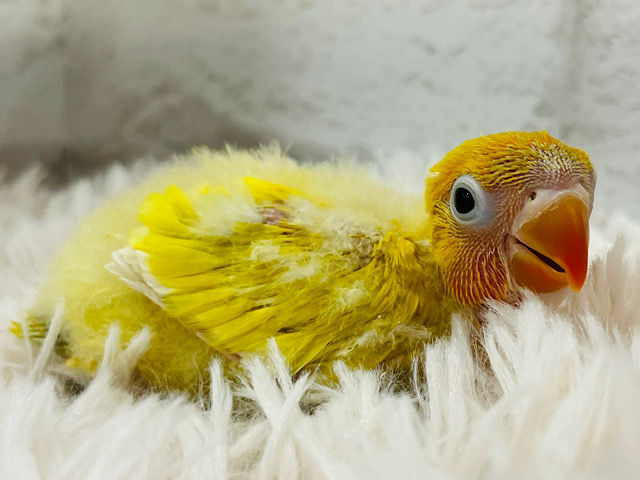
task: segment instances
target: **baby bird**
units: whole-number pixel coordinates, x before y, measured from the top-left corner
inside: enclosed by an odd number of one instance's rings
[[[206,378],[207,366],[214,357],[221,358],[230,372],[244,356],[263,351],[272,337],[295,373],[306,368],[329,372],[332,361],[340,360],[353,367],[407,366],[425,342],[449,333],[451,313],[465,309],[478,310],[488,300],[513,301],[523,289],[549,293],[568,286],[577,292],[585,281],[588,259],[588,221],[592,207],[596,175],[586,154],[542,132],[509,132],[468,140],[447,154],[429,173],[425,200],[393,191],[371,179],[363,171],[334,164],[299,165],[273,147],[250,151],[229,149],[219,152],[198,149],[177,165],[158,174],[104,206],[83,223],[73,239],[61,251],[29,316],[33,332],[47,323],[62,297],[66,305],[59,346],[69,365],[92,372],[101,360],[110,324],[120,324],[124,343],[146,326],[153,332],[149,347],[136,367],[143,382],[152,388],[194,391]]]

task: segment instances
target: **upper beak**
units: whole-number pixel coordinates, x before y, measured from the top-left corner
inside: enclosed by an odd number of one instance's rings
[[[589,212],[584,189],[580,187],[576,189],[559,192],[546,191],[534,207],[524,208],[515,223],[510,245],[510,268],[513,278],[519,285],[540,293],[556,291],[568,285],[575,291],[579,291],[584,284],[588,268]]]

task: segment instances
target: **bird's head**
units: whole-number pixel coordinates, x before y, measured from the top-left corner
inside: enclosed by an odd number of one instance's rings
[[[507,300],[509,294],[524,288],[541,293],[555,291],[567,286],[577,291],[584,285],[588,262],[588,222],[592,207],[596,173],[584,151],[569,147],[544,132],[507,132],[466,141],[446,155],[431,171],[427,180],[426,206],[429,217],[429,234],[435,260],[447,291],[463,304],[478,305],[489,299]]]

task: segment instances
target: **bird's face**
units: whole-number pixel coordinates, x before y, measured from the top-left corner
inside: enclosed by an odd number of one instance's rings
[[[577,291],[584,285],[588,262],[589,217],[592,207],[596,175],[585,152],[567,146],[544,132],[510,132],[483,137],[465,142],[445,156],[432,170],[427,182],[426,205],[429,216],[429,233],[435,259],[447,291],[464,304],[478,305],[489,299],[507,300],[510,294],[525,288],[541,293],[555,291],[568,286]]]

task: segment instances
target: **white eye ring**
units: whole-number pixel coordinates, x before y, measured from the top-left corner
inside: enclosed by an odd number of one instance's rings
[[[461,175],[454,183],[451,191],[450,200],[450,209],[454,217],[460,224],[467,225],[472,225],[484,223],[489,219],[491,214],[486,193],[476,179],[470,175]]]

